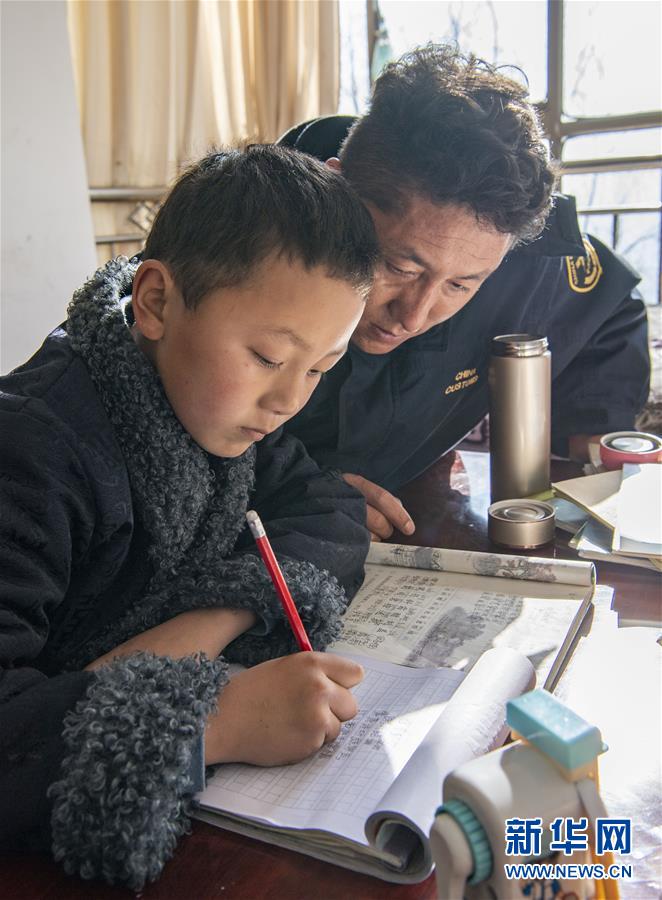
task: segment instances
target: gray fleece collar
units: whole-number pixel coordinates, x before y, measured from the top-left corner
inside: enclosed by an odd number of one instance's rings
[[[183,428],[170,406],[157,372],[133,340],[123,309],[122,298],[128,295],[139,262],[120,257],[109,262],[75,293],[69,306],[66,327],[73,348],[84,360],[124,455],[131,483],[135,512],[141,519],[151,538],[150,554],[157,570],[172,572],[191,551],[201,567],[230,553],[244,524],[249,495],[254,479],[255,449],[253,445],[239,457],[225,460],[215,459],[213,469],[206,453]]]

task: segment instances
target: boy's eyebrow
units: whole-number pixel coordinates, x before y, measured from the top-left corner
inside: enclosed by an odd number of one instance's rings
[[[279,328],[275,328],[263,329],[263,334],[271,335],[279,337],[286,337],[292,344],[309,353],[312,348],[303,338],[290,328],[284,326]],[[341,356],[347,351],[347,345],[329,352],[326,356]]]
[[[286,337],[292,344],[305,351],[311,351],[311,347],[303,338],[290,328],[283,326],[285,327],[264,329],[263,333],[270,335],[281,337]]]

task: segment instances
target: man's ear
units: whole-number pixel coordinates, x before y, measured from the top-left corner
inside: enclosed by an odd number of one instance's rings
[[[166,306],[173,296],[175,288],[174,282],[167,266],[158,260],[149,259],[142,262],[135,275],[132,287],[132,310],[138,330],[145,338],[155,341],[159,340],[163,335],[165,324]]]
[[[342,170],[341,164],[339,158],[335,157],[330,157],[332,158],[327,159],[325,165],[337,172],[341,174]]]

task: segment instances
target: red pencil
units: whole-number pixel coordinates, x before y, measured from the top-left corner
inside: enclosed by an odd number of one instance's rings
[[[258,514],[253,509],[246,512],[247,521],[252,534],[255,539],[258,549],[268,571],[298,643],[300,650],[305,651],[312,651],[312,647],[279,565],[276,559],[262,523]]]

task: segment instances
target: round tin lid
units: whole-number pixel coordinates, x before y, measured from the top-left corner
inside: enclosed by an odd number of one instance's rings
[[[526,549],[537,547],[549,542],[553,539],[555,526],[555,511],[551,505],[542,501],[527,499],[500,500],[488,508],[488,536],[494,542],[511,548]]]

